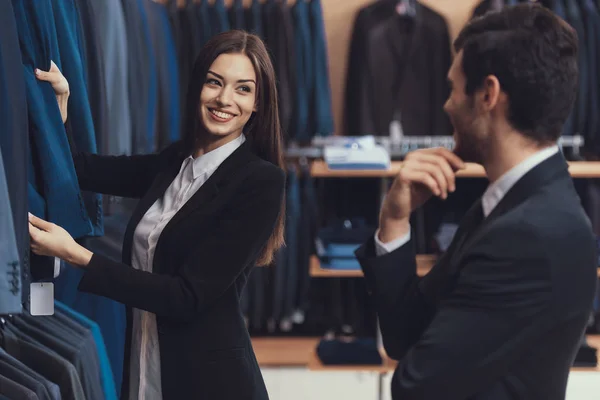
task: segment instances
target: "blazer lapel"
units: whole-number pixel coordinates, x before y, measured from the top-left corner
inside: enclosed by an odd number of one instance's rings
[[[458,265],[465,254],[477,239],[493,221],[500,217],[523,202],[543,187],[557,179],[569,179],[568,165],[561,152],[544,161],[532,169],[521,178],[506,194],[490,214],[479,223],[472,226],[463,239],[463,243],[452,257],[451,264]]]
[[[162,237],[168,236],[169,232],[181,221],[187,217],[190,213],[200,210],[205,210],[210,211],[210,204],[218,200],[218,196],[220,188],[225,186],[230,179],[251,160],[253,155],[250,140],[247,140],[223,162],[211,176],[172,218],[162,231],[156,246],[154,260],[153,271],[156,271],[156,263],[160,249]],[[162,193],[168,188],[168,184],[164,189]]]
[[[158,198],[164,194],[178,173],[181,167],[181,163],[183,160],[178,158],[178,161],[172,164],[166,169],[160,172],[145,196],[141,198],[134,210],[131,217],[124,236],[123,250],[122,259],[124,263],[131,265],[132,259],[132,252],[133,236],[136,228],[142,218],[151,206],[155,203]]]

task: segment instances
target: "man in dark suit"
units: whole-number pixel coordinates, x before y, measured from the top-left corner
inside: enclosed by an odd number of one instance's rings
[[[576,96],[578,43],[574,30],[554,14],[538,5],[522,4],[474,20],[465,27],[455,42],[457,54],[448,76],[453,90],[445,106],[455,129],[455,153],[438,148],[409,153],[382,206],[379,230],[357,253],[378,311],[385,350],[399,362],[392,383],[393,399],[445,400],[564,399],[568,375],[591,310],[596,282],[596,246],[588,218],[581,207],[565,162],[556,143]],[[409,222],[410,213],[434,195],[445,199],[455,188],[455,174],[467,161],[483,164],[490,184],[482,198],[468,211],[448,250],[426,276],[418,278]]]

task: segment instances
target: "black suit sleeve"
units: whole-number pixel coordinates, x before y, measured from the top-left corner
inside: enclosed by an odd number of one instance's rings
[[[419,279],[414,276],[414,264],[406,265],[393,264],[392,259],[396,261],[414,259],[407,254],[400,254],[407,248],[401,248],[387,255],[391,259],[387,263],[382,260],[367,262],[365,273],[370,272],[385,344],[400,360],[392,381],[392,398],[407,400],[427,400],[431,399],[462,400],[469,398],[504,375],[514,363],[539,337],[540,332],[546,328],[543,311],[550,305],[551,293],[550,261],[535,256],[546,252],[534,250],[520,255],[509,251],[488,251],[470,255],[460,266],[461,271],[453,287],[436,306],[434,315],[427,304],[434,304],[425,288],[436,275],[435,267],[426,277]],[[536,238],[528,231],[530,244]],[[418,314],[425,310],[424,317]]]
[[[375,244],[372,237],[367,243],[357,250],[356,255],[361,265],[378,314],[384,348],[390,357],[397,360],[403,357],[407,351],[419,338],[433,315],[433,309],[428,303],[419,289],[420,278],[416,275],[416,262],[414,244],[412,240],[393,252],[379,257],[375,257]]]
[[[154,180],[158,172],[181,147],[181,143],[177,142],[169,146],[160,153],[144,155],[122,156],[109,156],[87,153],[78,151],[73,140],[69,119],[65,125],[73,157],[73,161],[81,190],[123,197],[140,198],[145,194]]]
[[[219,227],[214,232],[197,232],[203,236],[210,235],[210,239],[202,240],[202,244],[192,252],[184,266],[174,275],[164,275],[151,273],[131,268],[95,253],[80,282],[79,289],[85,291],[110,298],[126,305],[181,321],[189,321],[193,319],[225,292],[248,264],[256,258],[270,236],[276,223],[283,197],[285,176],[282,170],[269,167],[252,174],[262,178],[249,180],[242,186],[233,203],[227,207],[227,213],[220,221]]]

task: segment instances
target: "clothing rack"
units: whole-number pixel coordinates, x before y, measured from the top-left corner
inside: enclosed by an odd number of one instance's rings
[[[391,159],[400,159],[406,156],[407,153],[418,149],[436,147],[443,147],[452,150],[456,144],[452,136],[405,136],[398,140],[393,140],[389,137],[380,136],[375,138],[376,143],[384,147],[389,152]],[[334,136],[332,137],[314,137],[311,142],[311,145],[303,147],[293,143],[286,149],[286,157],[291,158],[318,159],[323,158],[323,149],[327,146],[338,145],[352,139],[348,137],[344,137]],[[578,158],[581,156],[581,150],[585,144],[585,139],[580,135],[573,136],[564,136],[559,138],[558,145],[562,150],[569,149],[570,156]]]

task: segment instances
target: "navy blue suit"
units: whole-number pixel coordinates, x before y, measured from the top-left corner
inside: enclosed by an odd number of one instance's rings
[[[158,91],[157,117],[157,148],[162,148],[178,139],[180,127],[179,85],[177,58],[174,41],[170,27],[166,8],[162,5],[150,0],[145,0],[147,15],[155,54],[160,55],[156,59]]]
[[[297,140],[301,142],[309,142],[314,133],[309,127],[309,114],[314,109],[310,107],[313,99],[314,81],[313,48],[309,16],[309,9],[306,1],[298,1],[292,8],[292,14],[294,21],[294,35],[296,59],[296,75],[295,96],[296,114],[294,121],[296,125],[295,130]]]
[[[331,135],[334,131],[334,126],[332,112],[331,95],[328,66],[327,47],[321,2],[320,0],[311,0],[310,5],[310,20],[312,36],[312,42],[314,54],[312,59],[314,63],[314,76],[315,80],[314,85],[313,100],[315,116],[315,128],[314,133],[323,136]]]
[[[50,83],[39,81],[34,74],[34,68],[49,70],[51,59],[60,67],[60,60],[52,7],[50,0],[41,0],[34,3],[13,0],[14,11],[20,42],[25,79],[31,140],[31,166],[29,176],[29,204],[31,212],[64,228],[75,238],[89,235],[92,231],[92,226],[83,202],[73,164],[71,152],[54,92]]]
[[[61,64],[59,68],[69,82],[70,96],[68,104],[68,113],[71,125],[74,133],[73,137],[78,150],[90,153],[97,153],[96,136],[89,102],[84,73],[84,64],[81,51],[82,38],[79,32],[79,17],[74,0],[51,0],[53,10]],[[100,236],[104,235],[103,226],[103,217],[101,195],[87,192],[82,195],[92,224],[91,236]]]

